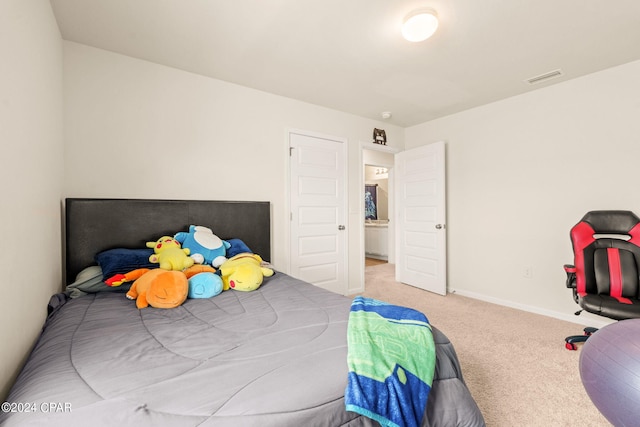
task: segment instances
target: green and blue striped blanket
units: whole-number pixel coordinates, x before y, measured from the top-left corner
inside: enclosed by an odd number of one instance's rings
[[[348,366],[349,370],[348,383],[345,393],[346,409],[369,417],[379,422],[383,426],[420,426],[424,413],[433,378],[435,366],[435,346],[430,325],[426,316],[415,310],[364,297],[356,297],[352,303],[348,325]]]

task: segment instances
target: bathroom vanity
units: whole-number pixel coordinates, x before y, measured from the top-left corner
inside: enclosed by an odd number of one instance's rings
[[[388,259],[388,220],[365,220],[365,256],[367,257],[386,260]]]

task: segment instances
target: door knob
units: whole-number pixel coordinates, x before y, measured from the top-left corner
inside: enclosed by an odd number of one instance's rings
[[[444,228],[444,225],[442,224],[436,224],[435,227],[436,229],[440,229]]]
[[[343,225],[339,225],[338,228],[338,230],[345,230],[345,226]]]

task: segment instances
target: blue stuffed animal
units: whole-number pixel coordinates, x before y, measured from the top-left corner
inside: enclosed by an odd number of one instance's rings
[[[220,276],[214,273],[208,272],[203,272],[194,275],[188,279],[188,298],[194,299],[195,298],[211,298],[221,293],[223,289],[223,282]]]
[[[203,226],[190,225],[189,232],[179,232],[174,237],[177,241],[181,243],[182,247],[190,250],[191,256],[196,263],[211,265],[216,268],[226,261],[226,252],[231,246],[229,242],[221,239],[213,233],[211,229]]]
[[[188,292],[187,297],[192,299],[197,298],[211,298],[221,293],[223,289],[223,282],[221,278],[214,268],[209,265],[195,265],[184,270],[183,272],[188,281]]]

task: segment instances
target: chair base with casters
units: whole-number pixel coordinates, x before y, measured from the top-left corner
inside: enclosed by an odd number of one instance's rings
[[[577,346],[576,343],[583,343],[594,333],[598,330],[598,328],[590,327],[585,327],[583,331],[584,331],[584,335],[573,335],[565,338],[565,347],[570,350],[577,350]]]
[[[574,265],[566,264],[564,268],[567,275],[566,286],[572,289],[574,301],[582,308],[574,314],[579,315],[583,310],[595,314],[616,320],[640,318],[640,232],[640,219],[630,211],[591,211],[586,214],[579,223],[572,228],[570,233],[574,254]],[[587,326],[583,335],[576,335],[565,338],[565,347],[570,350],[577,350],[576,343],[584,342],[598,330]]]

